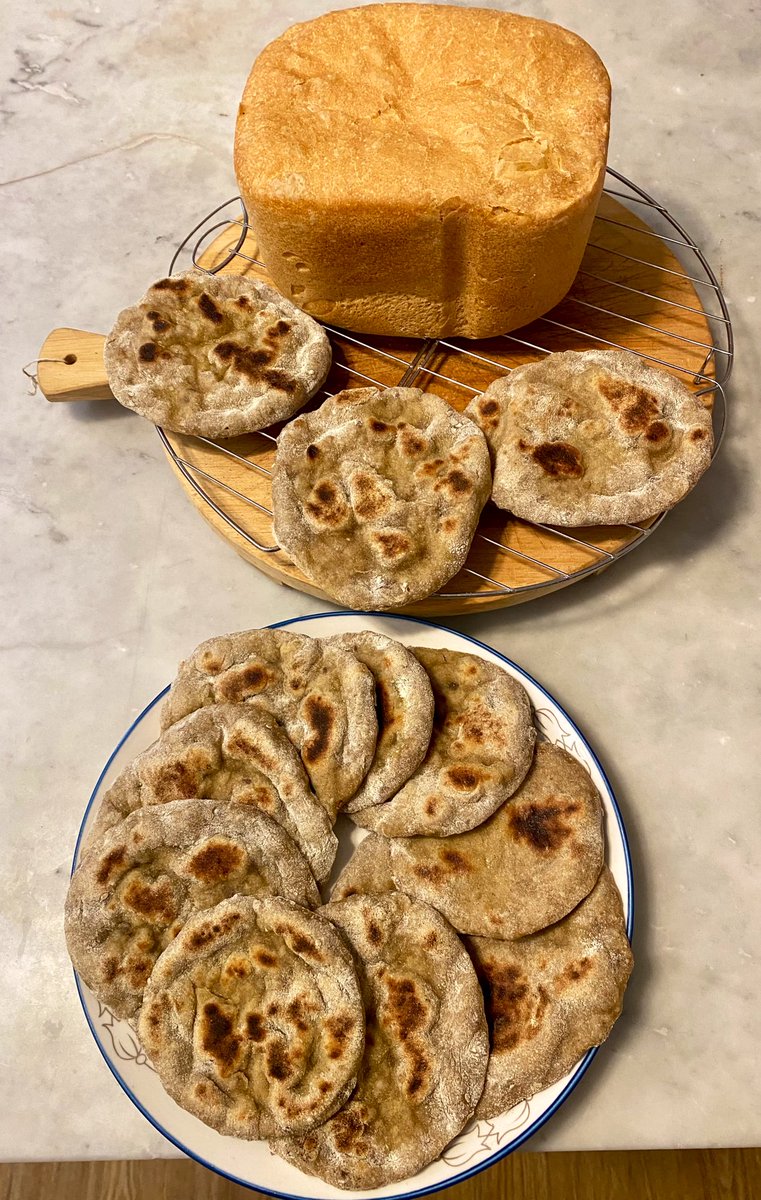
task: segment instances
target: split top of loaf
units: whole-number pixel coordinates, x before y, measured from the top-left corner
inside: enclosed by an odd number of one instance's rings
[[[599,57],[580,37],[554,24],[502,11],[421,4],[382,4],[330,13],[291,28],[264,49],[254,65],[241,103],[236,136],[236,169],[243,191],[299,202],[303,199],[340,204],[373,201],[391,204],[475,204],[519,218],[543,217],[564,211],[594,190],[605,164],[610,96],[609,78]]]

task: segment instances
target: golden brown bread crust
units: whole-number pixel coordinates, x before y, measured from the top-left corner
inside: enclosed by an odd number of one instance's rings
[[[65,929],[68,950],[76,970],[96,996],[118,1017],[135,1017],[140,1009],[145,984],[156,960],[190,916],[234,894],[261,896],[279,895],[313,909],[320,903],[319,893],[305,858],[279,824],[259,809],[210,800],[187,799],[137,809],[84,851],[73,874],[66,900]]]
[[[456,334],[476,339],[508,331],[537,317],[563,298],[578,269],[604,178],[611,86],[600,59],[582,39],[555,24],[489,9],[421,4],[386,4],[334,12],[294,26],[265,48],[253,66],[240,106],[235,141],[236,174],[261,253],[277,286],[298,305],[321,319],[360,331],[417,336]]]
[[[365,1052],[353,1095],[333,1118],[301,1138],[276,1139],[271,1146],[288,1161],[338,1187],[364,1190],[409,1177],[435,1159],[471,1116],[482,1090],[488,1054],[488,1040],[480,986],[467,952],[446,921],[428,905],[399,894],[372,897],[356,896],[319,910],[340,928],[353,950],[366,1010],[367,1030]]]
[[[714,440],[710,411],[678,378],[625,351],[563,351],[518,368],[489,386],[484,394],[471,402],[466,411],[485,433],[494,464],[493,502],[525,520],[572,526],[642,521],[682,500],[710,464]]]
[[[170,1097],[219,1132],[245,1138],[265,1137],[278,1132],[303,1133],[330,1116],[351,1093],[364,1048],[364,1010],[351,954],[340,934],[326,918],[281,898],[258,899],[238,895],[192,917],[159,958],[147,986],[139,1021],[139,1037]]]

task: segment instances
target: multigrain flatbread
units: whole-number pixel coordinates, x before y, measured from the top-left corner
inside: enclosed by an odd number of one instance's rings
[[[352,1091],[364,1046],[364,1014],[356,972],[346,942],[324,917],[283,899],[237,896],[193,917],[158,959],[147,987],[139,1021],[139,1037],[170,1097],[218,1131],[244,1138],[266,1137],[278,1133],[302,1134],[331,1115]]]
[[[333,885],[331,893],[331,902],[344,900],[353,895],[372,895],[396,891],[392,873],[390,851],[391,841],[380,835],[370,833],[366,835],[354,851]]]
[[[488,1055],[488,1040],[480,986],[465,948],[436,910],[400,894],[371,898],[355,896],[320,910],[344,933],[354,953],[366,1012],[366,1048],[355,1091],[341,1110],[323,1125],[300,1138],[275,1138],[271,1148],[302,1170],[338,1187],[361,1189],[378,1187],[410,1176],[435,1159],[471,1116],[482,1090]]]
[[[390,846],[392,876],[398,888],[437,907],[459,932],[501,938],[519,938],[561,919],[589,893],[599,877],[603,861],[602,802],[582,764],[560,747],[544,743],[538,745],[533,765],[521,787],[488,821],[467,833],[445,838],[412,837],[391,839]]]
[[[713,444],[711,412],[680,380],[625,351],[563,351],[519,368],[494,383],[465,409],[487,437],[494,465],[493,501],[525,520],[572,526],[642,521],[674,505],[686,495],[710,464]]]
[[[122,311],[106,341],[104,354],[109,385],[119,402],[169,430],[212,437],[231,437],[258,430],[294,415],[315,393],[326,379],[331,360],[330,343],[322,327],[265,283],[235,275],[212,275],[197,270],[163,279],[152,285],[139,303]]]
[[[335,599],[353,608],[390,609],[429,596],[455,575],[463,565],[491,485],[488,449],[479,428],[439,397],[413,388],[396,387],[388,389],[364,388],[345,390],[288,424],[279,435],[272,480],[274,531],[279,544],[308,578]]]
[[[378,633],[365,631],[358,633],[348,633],[327,639],[328,644],[339,646],[349,651],[370,670],[375,680],[378,723],[378,737],[374,757],[367,775],[356,794],[345,807],[350,812],[381,803],[395,794],[417,768],[425,755],[431,738],[434,708],[433,694],[428,676],[424,668],[411,651],[399,642]]]
[[[201,644],[181,666],[160,714],[163,730],[201,706],[222,702],[245,703],[270,713],[279,721],[298,750],[317,796],[332,818],[356,792],[366,774],[374,755],[377,733],[374,680],[369,670],[345,649],[285,630],[256,629],[215,637]]]
[[[491,1118],[550,1085],[571,1069],[587,1050],[605,1040],[621,1011],[623,995],[634,962],[626,935],[621,899],[609,869],[604,866],[599,880],[587,898],[565,918],[541,932],[513,941],[477,937],[464,939],[483,986],[490,1037],[490,1056],[485,1086],[475,1114],[479,1118]]]
[[[105,793],[93,827],[92,842],[137,808],[188,798],[206,798],[259,808],[279,823],[301,849],[318,881],[327,877],[338,847],[329,815],[313,794],[297,752],[282,729],[268,713],[244,705],[224,704],[201,708],[165,731],[161,738],[129,764]]]
[[[536,736],[529,697],[521,684],[499,666],[475,655],[416,647],[414,653],[428,673],[433,689],[435,705],[433,733],[426,757],[407,783],[388,802],[351,814],[357,824],[388,836],[451,835],[474,828],[495,812],[520,784],[531,764]]]
[[[65,928],[68,950],[75,968],[93,993],[120,1018],[136,1017],[141,1005],[144,987],[157,958],[192,915],[232,895],[282,896],[306,907],[318,907],[321,898],[306,860],[285,831],[261,810],[212,801],[189,799],[137,809],[82,854],[71,881],[66,901]]]
[[[563,919],[543,930],[514,940],[464,936],[463,941],[473,961],[483,989],[490,1040],[490,1055],[485,1086],[474,1116],[490,1119],[560,1079],[588,1049],[604,1041],[621,1011],[623,994],[634,962],[626,935],[621,898],[609,869],[604,865],[598,880],[589,895]],[[391,862],[392,841],[372,834],[360,843],[333,887],[332,902],[354,895],[375,896],[395,891]]]

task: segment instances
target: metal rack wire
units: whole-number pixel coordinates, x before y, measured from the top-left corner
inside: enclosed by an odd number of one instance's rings
[[[615,269],[602,275],[582,265],[576,283],[592,280],[594,288],[610,287],[624,309],[627,292],[651,304],[654,314],[662,304],[706,318],[710,335],[710,343],[662,328],[650,321],[583,298],[574,288],[563,303],[563,313],[579,311],[578,321],[557,320],[556,309],[533,323],[530,340],[521,329],[499,339],[522,357],[539,358],[558,348],[558,337],[572,340],[575,348],[632,348],[593,332],[588,325],[597,313],[665,337],[676,350],[686,345],[705,352],[697,370],[670,357],[636,351],[645,360],[674,371],[701,396],[711,395],[714,427],[714,456],[720,447],[726,424],[726,398],[724,389],[731,372],[734,349],[731,321],[722,290],[702,251],[666,208],[615,169],[608,168],[606,194],[645,218],[646,229],[598,213],[587,250],[601,250],[628,270],[658,271],[692,285],[700,307],[660,296],[615,278]],[[665,512],[649,522],[618,525],[633,534],[627,542],[611,551],[590,538],[587,531],[539,524],[533,527],[588,554],[590,560],[571,572],[505,543],[480,526],[475,537],[499,555],[508,555],[535,568],[541,579],[513,586],[480,571],[468,562],[460,573],[479,581],[472,590],[442,591],[437,596],[458,601],[520,594],[521,600],[546,590],[549,583],[563,585],[597,572],[642,544],[663,521]],[[335,347],[355,347],[401,370],[394,384],[425,386],[426,379],[456,389],[466,401],[483,390],[431,365],[441,353],[477,365],[495,378],[515,368],[488,355],[480,342],[462,345],[452,338],[421,341],[411,360],[375,344],[373,339],[324,325]],[[215,274],[238,259],[244,269],[264,266],[243,250],[249,230],[243,201],[236,197],[218,206],[192,229],[171,258],[170,273],[175,269],[183,251],[189,246],[193,265]],[[275,554],[279,546],[256,539],[209,491],[210,485],[271,519],[271,511],[258,500],[190,461],[159,427],[159,435],[176,468],[198,496],[227,526],[261,554]],[[668,247],[677,257],[683,271],[600,244],[595,238],[605,226],[626,228]],[[241,232],[227,254],[209,269],[199,261],[212,234],[238,224]],[[270,474],[268,468],[238,453],[223,442],[193,438],[262,477]],[[334,355],[334,366],[346,374],[346,386],[391,386]],[[251,436],[274,445],[276,438],[265,430]],[[316,406],[333,393],[324,388],[308,407]],[[220,216],[234,206],[239,206],[239,214]]]

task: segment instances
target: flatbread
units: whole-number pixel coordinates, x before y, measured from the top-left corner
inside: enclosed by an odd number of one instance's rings
[[[198,270],[158,280],[138,303],[122,311],[107,339],[104,354],[109,386],[120,403],[172,431],[224,439],[258,430],[292,416],[320,389],[332,363],[330,344],[323,328],[267,284],[237,275],[214,275]]]
[[[538,744],[532,769],[517,792],[486,822],[473,831],[452,837],[391,839],[390,847],[392,873],[397,888],[436,906],[459,932],[501,938],[519,938],[561,919],[589,893],[599,877],[603,861],[603,812],[600,797],[584,767],[564,749],[546,743]]]
[[[369,670],[346,650],[287,630],[256,629],[213,638],[201,644],[181,666],[161,712],[162,730],[204,705],[220,702],[244,703],[271,713],[283,726],[299,752],[315,793],[333,819],[358,789],[373,759],[377,736],[374,680]]]
[[[433,688],[435,707],[433,732],[425,759],[405,785],[388,802],[350,814],[357,824],[389,836],[431,835],[442,836],[464,832],[482,823],[514,792],[524,778],[532,760],[536,736],[529,697],[521,684],[499,666],[475,655],[436,649],[414,648],[415,655],[426,670]]]
[[[710,464],[713,446],[711,414],[704,404],[676,377],[645,363],[629,351],[563,351],[519,368],[494,383],[465,410],[487,436],[494,467],[493,501],[524,520],[574,526],[643,521],[674,505],[686,495]]]
[[[604,1042],[621,1011],[623,994],[634,963],[626,934],[621,898],[609,869],[604,866],[598,881],[587,898],[565,918],[541,932],[513,941],[479,938],[465,938],[484,989],[491,1048],[485,1087],[476,1111],[476,1118],[491,1118],[544,1089],[567,1073],[589,1048]]]
[[[136,1017],[142,1002],[144,986],[158,957],[192,915],[232,895],[283,896],[306,907],[318,907],[321,898],[306,860],[286,832],[259,809],[208,800],[188,799],[138,809],[105,833],[103,840],[85,850],[72,877],[66,901],[65,928],[68,950],[75,968],[91,990],[118,1018]]]
[[[392,892],[396,890],[391,868],[390,840],[380,835],[370,833],[366,835],[356,848],[336,880],[331,891],[331,902],[343,900],[353,895],[371,895]]]
[[[219,1132],[253,1140],[280,1132],[302,1134],[334,1113],[352,1091],[364,1048],[364,1013],[357,977],[349,950],[333,926],[322,916],[283,899],[236,896],[192,917],[158,960],[148,983],[138,1028],[140,1040],[170,1097]]]
[[[311,790],[297,752],[285,734],[269,714],[246,705],[212,705],[196,711],[163,733],[161,738],[126,767],[104,795],[90,835],[93,841],[135,809],[185,798],[206,798],[260,808],[281,825],[302,851],[318,881],[328,877],[338,847],[330,817]]]
[[[387,609],[406,605],[434,593],[463,566],[491,485],[488,449],[482,434],[474,424],[439,397],[413,388],[365,388],[344,390],[286,426],[278,438],[272,481],[273,525],[278,544],[308,578],[337,601],[353,608]]]
[[[470,1118],[482,1091],[488,1055],[488,1039],[480,987],[466,950],[436,910],[400,894],[369,898],[358,895],[320,910],[344,933],[354,953],[366,1011],[366,1048],[355,1091],[341,1110],[330,1120],[302,1138],[274,1138],[271,1147],[287,1161],[337,1187],[363,1189],[376,1187],[409,1177],[434,1160]]]
[[[432,733],[434,706],[433,694],[427,673],[411,651],[401,643],[378,633],[364,631],[359,633],[348,633],[327,639],[328,643],[348,650],[371,671],[375,682],[378,734],[374,757],[367,775],[359,789],[345,807],[348,813],[383,802],[393,796],[418,767],[426,754]]]

